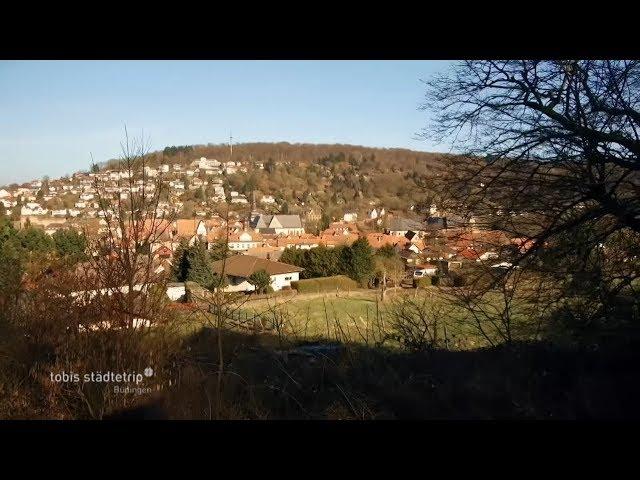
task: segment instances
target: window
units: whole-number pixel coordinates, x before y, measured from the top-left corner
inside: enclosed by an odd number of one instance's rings
[[[290,276],[286,277],[285,278],[286,281],[291,280],[292,280],[292,277]]]

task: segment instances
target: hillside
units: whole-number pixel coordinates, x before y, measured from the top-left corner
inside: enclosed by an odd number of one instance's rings
[[[438,175],[447,155],[396,148],[391,149],[339,144],[294,144],[282,143],[249,143],[233,145],[233,151],[225,144],[214,145],[172,146],[146,154],[146,165],[150,172],[164,171],[163,180],[167,187],[162,196],[163,208],[173,210],[182,218],[191,218],[196,215],[208,217],[229,208],[245,215],[256,209],[269,213],[301,214],[309,231],[314,231],[347,213],[356,213],[361,221],[374,208],[410,216],[422,213],[431,200],[426,192],[416,186],[415,177]],[[96,215],[93,180],[84,172],[58,179],[49,179],[43,171],[44,178],[21,185],[11,185],[3,193],[2,207],[16,219],[21,215],[41,215],[91,217]],[[110,189],[123,189],[111,175],[116,168],[118,160],[113,159],[98,165]],[[202,157],[207,159],[218,167],[198,168]],[[28,209],[23,208],[24,202],[31,202]]]
[[[414,176],[435,174],[446,155],[438,153],[421,152],[404,149],[390,149],[338,144],[293,144],[283,142],[279,143],[249,143],[233,145],[232,156],[228,144],[168,147],[161,151],[152,152],[148,155],[149,165],[172,164],[187,165],[195,159],[205,157],[223,162],[232,160],[248,167],[248,171],[223,176],[225,191],[236,190],[250,198],[260,199],[262,195],[273,195],[278,202],[273,210],[283,213],[306,213],[311,210],[328,218],[341,217],[344,212],[357,212],[362,215],[369,209],[382,206],[389,210],[407,211],[425,201],[425,192],[418,190],[412,180]],[[188,196],[182,200],[199,200]]]

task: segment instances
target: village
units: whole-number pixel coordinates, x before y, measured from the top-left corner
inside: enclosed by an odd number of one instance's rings
[[[312,232],[305,228],[308,221],[317,217],[317,212],[309,211],[305,214],[280,214],[274,195],[266,194],[256,200],[236,191],[225,191],[223,179],[228,174],[246,174],[252,169],[265,169],[261,162],[221,161],[201,157],[190,162],[186,167],[178,163],[144,167],[139,178],[130,178],[132,172],[113,169],[97,169],[58,179],[44,179],[0,191],[0,201],[18,229],[30,226],[43,229],[48,235],[71,228],[90,236],[98,236],[107,232],[107,220],[117,202],[126,202],[130,195],[153,194],[156,188],[166,188],[166,195],[159,195],[152,227],[157,234],[152,237],[150,248],[156,274],[170,272],[176,250],[181,243],[192,247],[197,241],[209,249],[218,242],[225,242],[231,253],[260,259],[236,277],[234,291],[252,291],[254,287],[249,282],[236,280],[252,275],[257,268],[277,272],[272,275],[272,289],[290,288],[291,282],[299,279],[300,268],[282,273],[282,263],[278,262],[285,249],[308,250],[322,245],[328,248],[349,245],[363,237],[375,251],[386,246],[394,249],[405,266],[404,286],[415,286],[415,279],[442,276],[478,262],[488,262],[495,268],[509,266],[509,262],[500,262],[500,253],[506,248],[526,249],[526,240],[510,239],[504,233],[473,228],[474,219],[464,222],[458,216],[440,211],[435,204],[431,205],[427,215],[420,216],[410,210],[389,212],[380,204],[362,212],[345,210],[341,218],[332,218],[326,228]],[[199,203],[188,219],[183,209],[186,192],[199,191],[205,188],[212,194]],[[53,203],[70,208],[48,209]]]

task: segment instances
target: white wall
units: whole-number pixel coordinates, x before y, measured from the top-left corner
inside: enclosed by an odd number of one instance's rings
[[[176,301],[186,294],[184,283],[183,285],[169,286],[167,288],[167,295],[171,301]]]
[[[299,272],[293,272],[291,273],[279,274],[275,275],[271,275],[271,281],[272,281],[271,285],[274,291],[280,290],[286,286],[290,286],[292,281],[299,281]]]

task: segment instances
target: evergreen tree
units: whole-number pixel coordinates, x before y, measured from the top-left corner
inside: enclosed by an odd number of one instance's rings
[[[176,248],[174,252],[174,259],[172,267],[172,279],[179,282],[183,282],[187,280],[188,273],[189,269],[189,264],[187,254],[188,246],[186,240],[181,240],[179,244]]]
[[[86,238],[83,234],[73,229],[68,229],[64,230],[57,230],[52,236],[56,251],[60,256],[73,258],[78,260],[84,258],[87,245]]]
[[[374,274],[375,267],[372,248],[366,238],[359,238],[349,247],[343,248],[341,256],[342,262],[347,275],[358,282],[362,285],[366,285]]]
[[[18,238],[23,249],[29,252],[45,253],[54,250],[55,245],[51,237],[42,230],[34,227],[30,226],[18,232]]]
[[[304,251],[300,250],[293,247],[287,247],[282,253],[279,259],[280,262],[301,267],[303,263],[303,257]]]
[[[228,245],[226,241],[222,239],[218,239],[212,243],[209,251],[209,255],[212,261],[216,261],[221,260],[230,256],[231,252],[228,247]]]
[[[211,288],[217,283],[218,275],[212,270],[212,261],[203,243],[198,242],[188,249],[187,254],[187,260],[189,265],[187,277],[187,281],[193,281],[199,284],[205,288]]]

